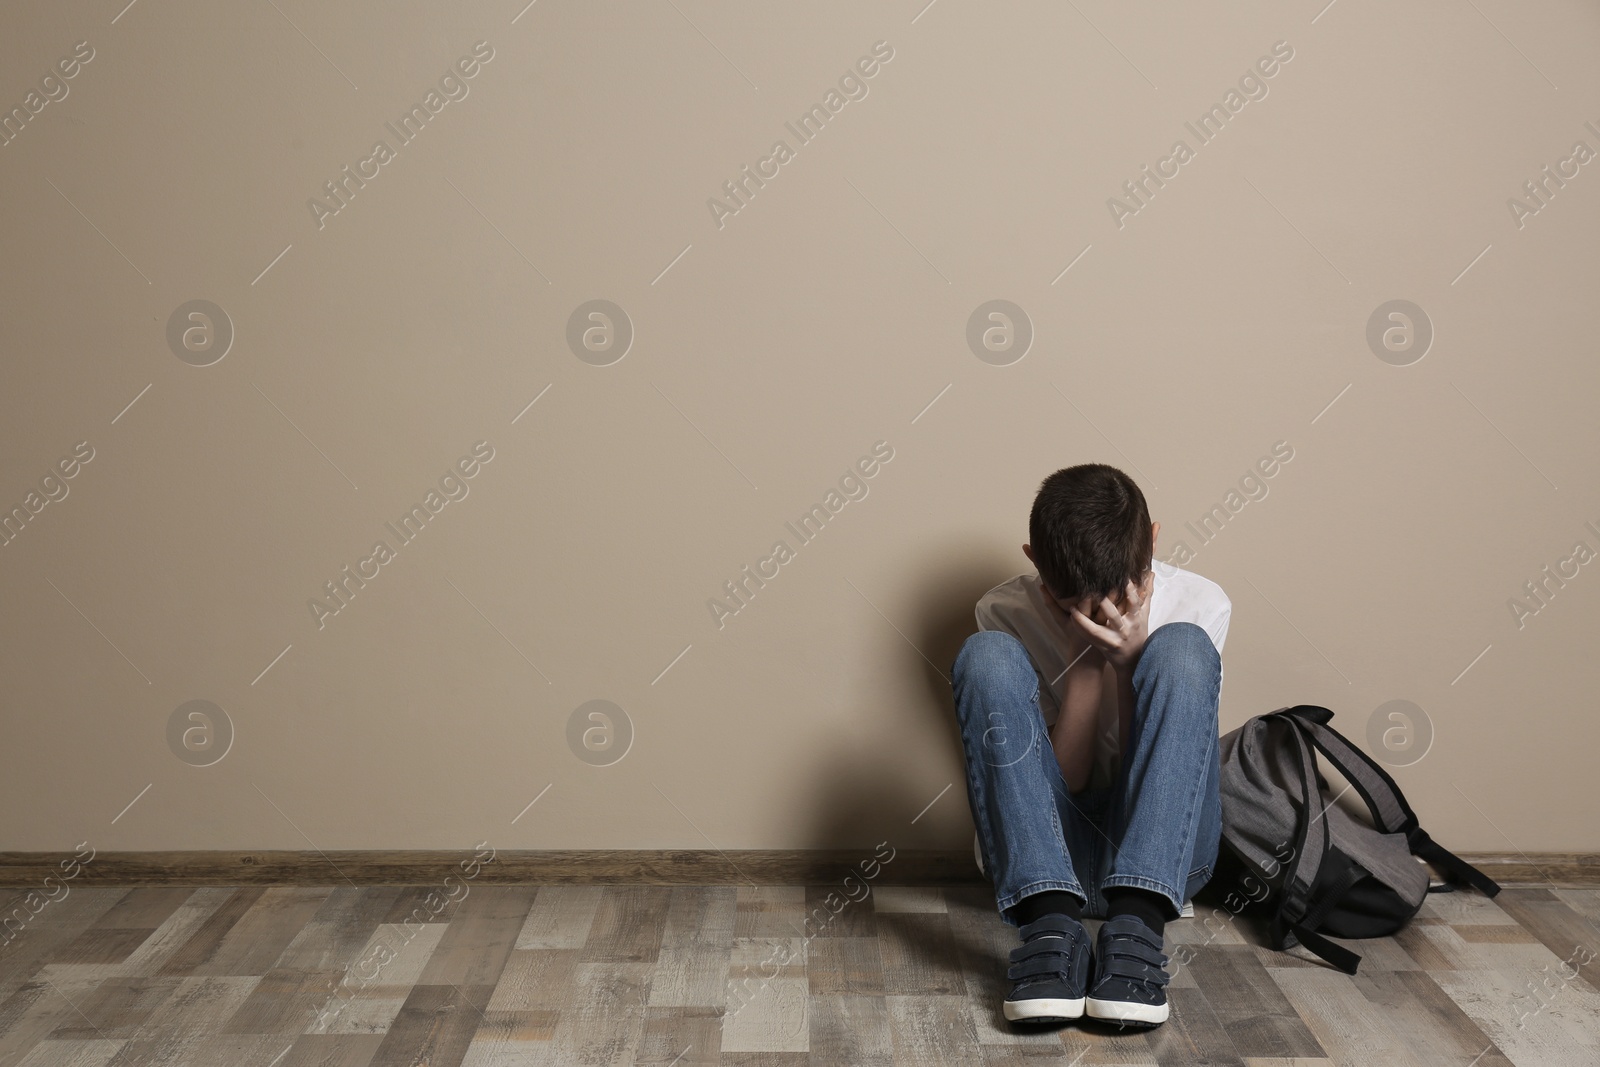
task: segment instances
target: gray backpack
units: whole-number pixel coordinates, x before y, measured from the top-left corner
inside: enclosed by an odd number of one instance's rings
[[[1220,739],[1222,836],[1215,873],[1205,892],[1235,915],[1246,910],[1269,918],[1268,939],[1274,949],[1286,950],[1297,943],[1346,973],[1355,974],[1361,957],[1323,937],[1362,938],[1386,936],[1402,928],[1419,910],[1428,891],[1452,891],[1464,881],[1492,898],[1500,885],[1429,838],[1390,774],[1328,724],[1333,712],[1321,707],[1300,704],[1255,717]],[[1355,819],[1334,801],[1317,766],[1316,751],[1328,758],[1366,803],[1374,826]],[[1449,881],[1431,887],[1428,871],[1417,857],[1442,867]]]

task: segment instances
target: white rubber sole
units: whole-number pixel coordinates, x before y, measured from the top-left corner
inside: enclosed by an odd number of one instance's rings
[[[1131,1002],[1099,1000],[1094,998],[1085,998],[1085,1012],[1088,1017],[1103,1021],[1157,1025],[1166,1021],[1170,1013],[1170,1004],[1149,1005]]]
[[[1058,999],[1043,998],[1018,1001],[1004,1001],[1003,1014],[1008,1021],[1041,1021],[1054,1019],[1073,1020],[1081,1018],[1085,1011],[1085,999]]]

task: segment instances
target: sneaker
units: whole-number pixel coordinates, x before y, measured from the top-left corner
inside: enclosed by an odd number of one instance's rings
[[[1010,951],[1007,977],[1015,984],[1003,1004],[1004,1017],[1011,1022],[1043,1023],[1065,1022],[1083,1017],[1091,959],[1091,950],[1087,932],[1080,922],[1063,914],[1050,913],[1020,927],[1023,944]]]
[[[1171,979],[1165,968],[1169,958],[1162,952],[1163,938],[1135,916],[1120,916],[1102,923],[1097,937],[1094,973],[1086,999],[1085,1012],[1091,1018],[1142,1028],[1155,1027],[1168,1019],[1169,1009],[1165,987]]]

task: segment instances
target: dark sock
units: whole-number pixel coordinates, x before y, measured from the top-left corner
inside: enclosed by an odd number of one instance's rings
[[[1082,920],[1082,905],[1076,896],[1066,890],[1046,890],[1026,896],[1013,907],[1013,914],[1018,920],[1019,926],[1024,925],[1046,914],[1055,913],[1066,915],[1076,920]]]
[[[1170,901],[1161,894],[1134,887],[1117,886],[1107,888],[1103,894],[1107,903],[1107,920],[1123,915],[1131,915],[1140,919],[1158,935],[1163,935],[1167,914],[1171,907]]]

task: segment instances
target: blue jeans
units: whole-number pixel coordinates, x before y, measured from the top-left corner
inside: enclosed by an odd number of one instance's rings
[[[1134,671],[1135,708],[1116,783],[1071,794],[1063,777],[1039,707],[1039,678],[1023,644],[1010,632],[978,631],[965,640],[952,669],[952,684],[964,748],[969,801],[987,876],[994,885],[997,906],[1005,923],[1020,925],[1010,909],[1026,896],[1046,890],[1066,890],[1083,899],[1085,916],[1105,917],[1105,889],[1125,885],[1152,891],[1172,902],[1171,917],[1211,878],[1220,838],[1218,705],[1221,679],[1220,656],[1204,629],[1192,622],[1170,622],[1151,632]]]

